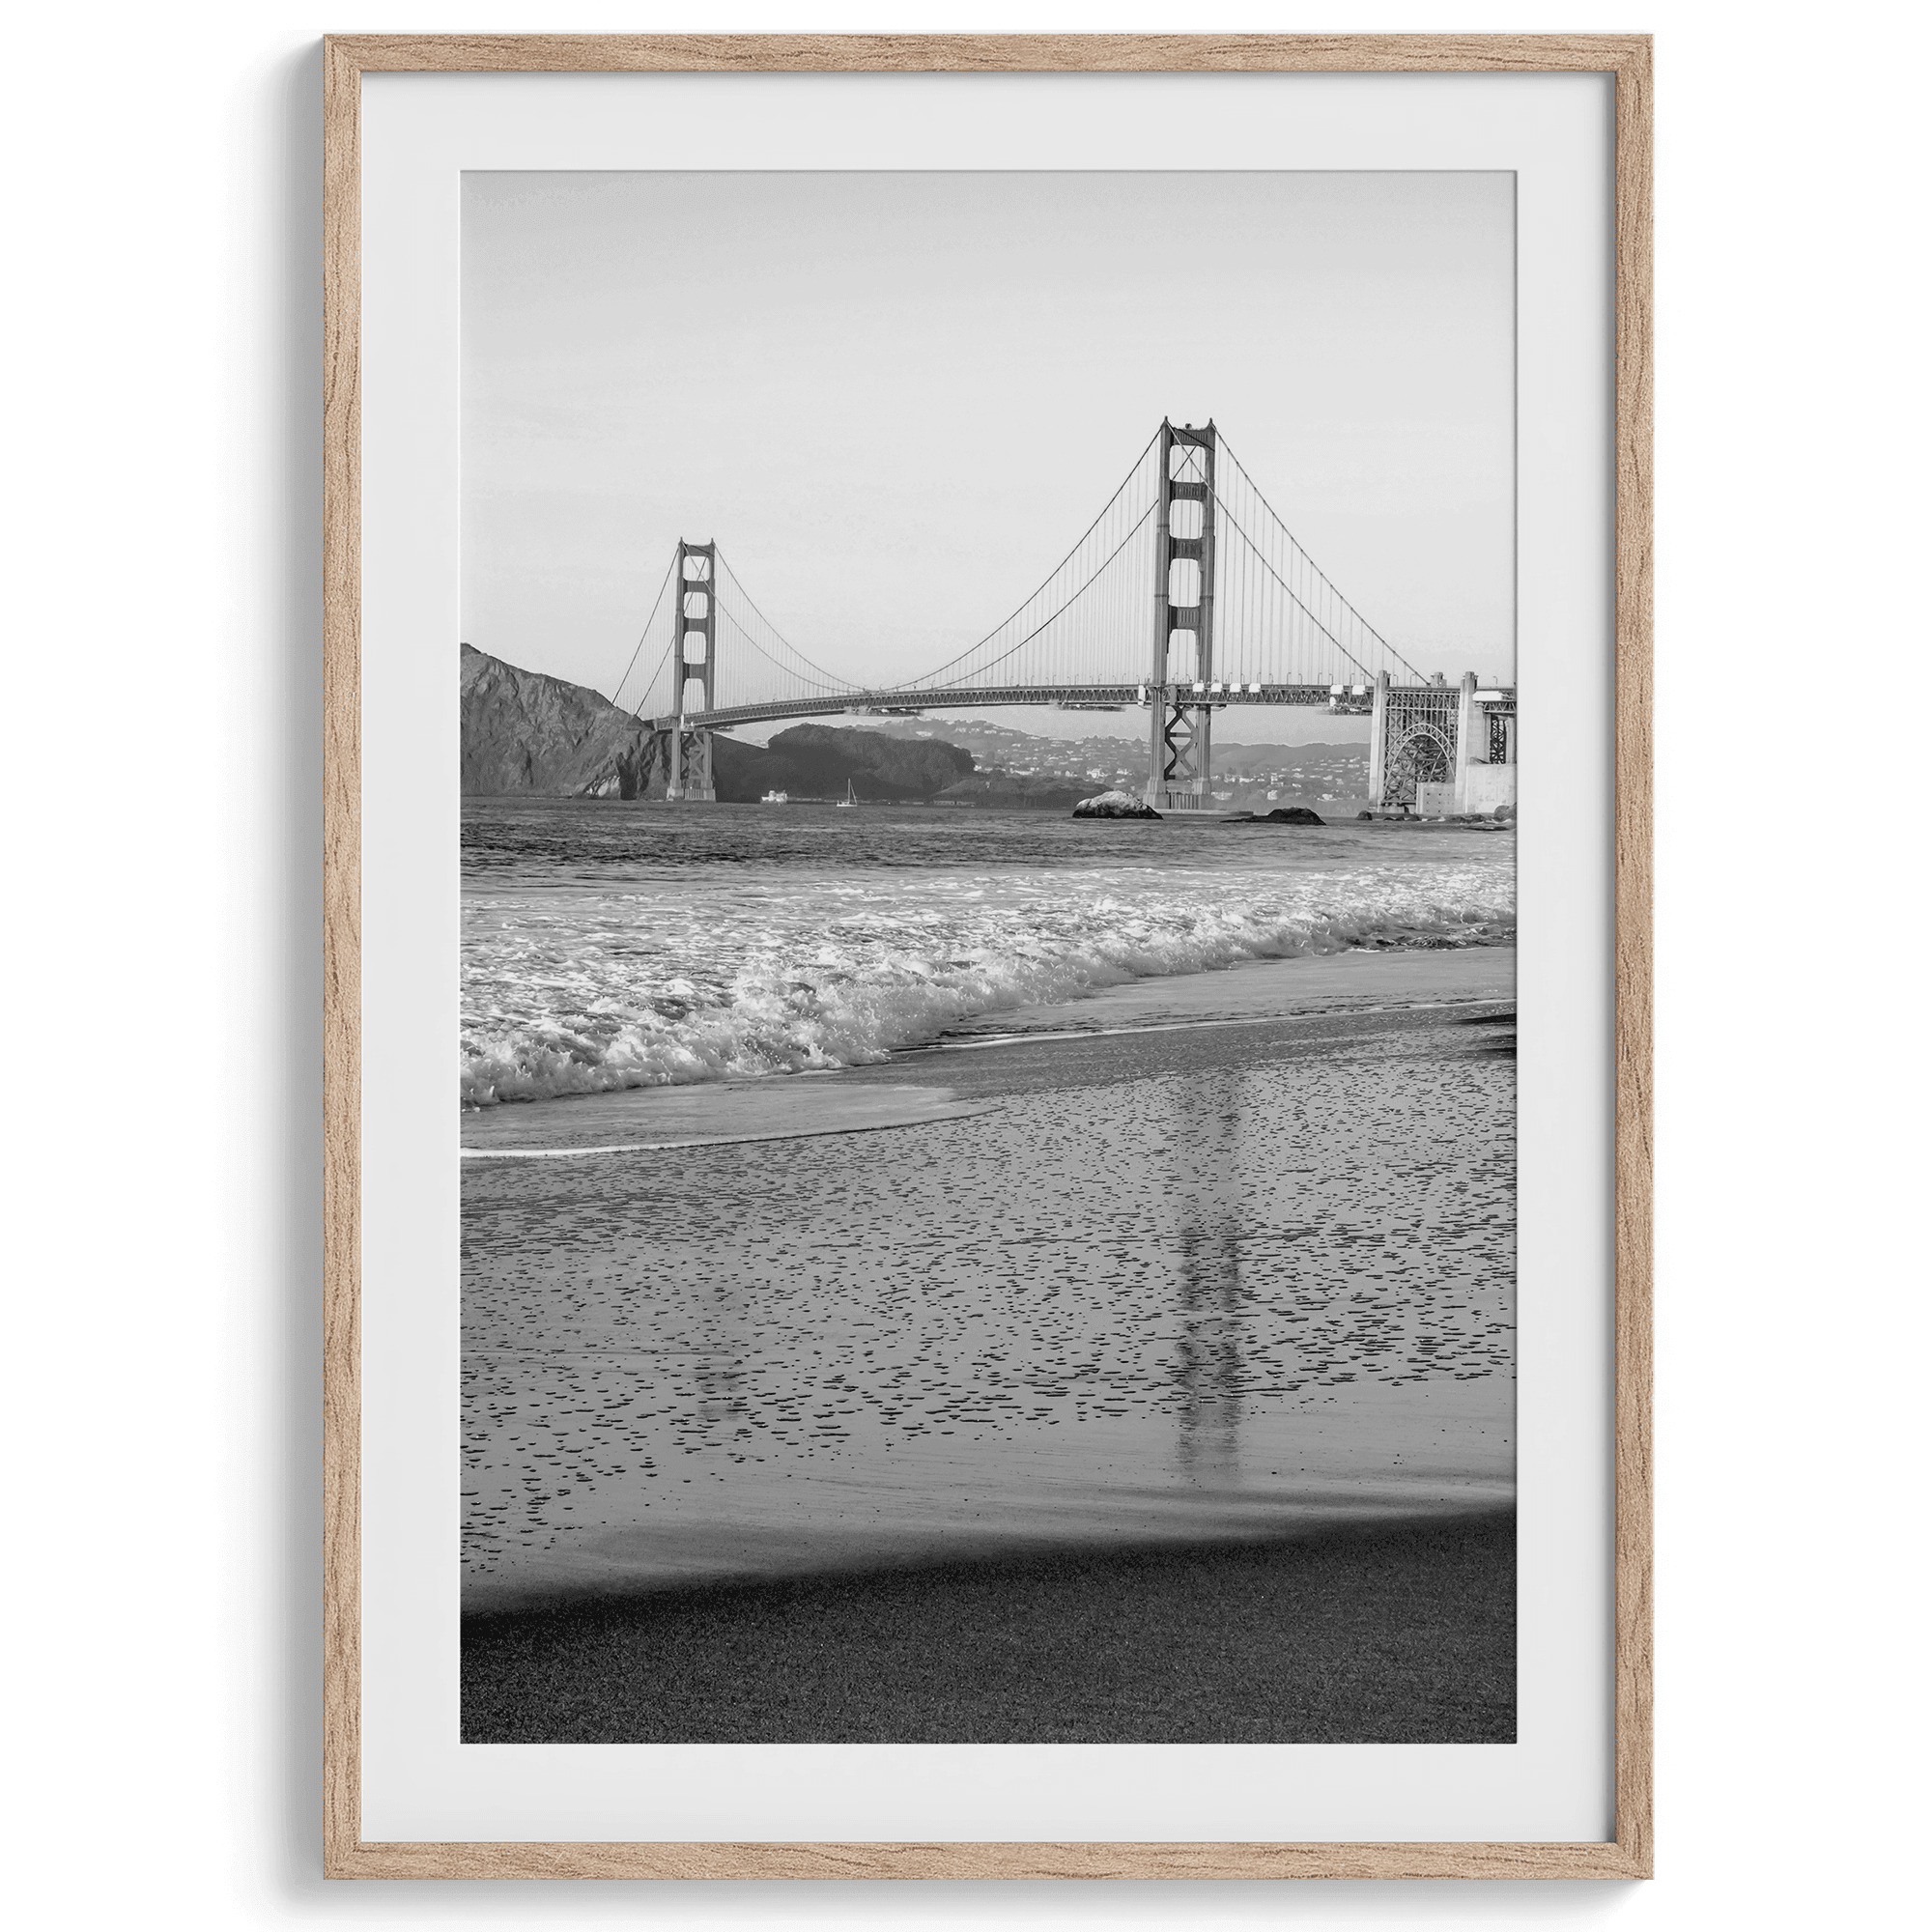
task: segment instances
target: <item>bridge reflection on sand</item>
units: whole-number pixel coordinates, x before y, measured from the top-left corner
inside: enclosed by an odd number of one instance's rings
[[[1183,1398],[1179,1412],[1178,1465],[1191,1481],[1238,1481],[1241,1406],[1246,1374],[1242,1256],[1246,1206],[1239,1157],[1244,1075],[1239,1068],[1217,1066],[1206,1073],[1187,1095],[1190,1118],[1169,1120],[1164,1132],[1176,1177],[1168,1197],[1177,1216],[1171,1246],[1176,1262],[1177,1336],[1175,1380]],[[1187,1090],[1177,1082],[1163,1095],[1171,1109]]]

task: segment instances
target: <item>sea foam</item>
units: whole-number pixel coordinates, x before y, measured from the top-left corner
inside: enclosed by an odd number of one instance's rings
[[[708,882],[690,872],[653,889],[481,892],[467,899],[460,1082],[464,1106],[863,1065],[935,1039],[975,1014],[1070,1000],[1138,978],[1199,973],[1252,960],[1376,948],[1494,945],[1514,938],[1514,867],[1491,860],[1284,871],[1034,871],[1003,876],[931,870],[854,880],[762,867]]]

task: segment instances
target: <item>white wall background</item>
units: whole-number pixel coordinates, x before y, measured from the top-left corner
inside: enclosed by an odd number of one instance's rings
[[[1222,5],[1185,20],[1151,0],[1043,6],[528,5],[370,0],[334,21],[270,0],[108,5],[14,22],[6,108],[5,508],[6,1062],[6,1643],[11,1916],[24,1925],[227,1928],[309,1923],[1345,1924],[1888,1925],[1912,1918],[1924,1752],[1923,1481],[1926,857],[1918,686],[1928,653],[1924,10],[1772,5]],[[1187,1888],[325,1887],[318,1877],[319,44],[323,28],[1648,27],[1659,33],[1659,1810],[1660,1878],[1650,1886]]]

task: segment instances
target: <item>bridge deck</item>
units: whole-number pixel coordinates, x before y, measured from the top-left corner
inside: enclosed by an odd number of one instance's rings
[[[1128,707],[1146,706],[1155,690],[1144,683],[1097,685],[1037,685],[973,688],[867,690],[719,708],[683,716],[684,728],[727,728],[735,724],[855,712],[913,715],[958,706],[1049,705]],[[1339,692],[1329,685],[1217,683],[1169,688],[1179,700],[1209,708],[1236,706],[1287,706],[1331,708],[1340,713],[1361,713],[1369,710],[1371,694],[1365,686]],[[668,731],[680,722],[674,715],[653,718],[654,728]]]

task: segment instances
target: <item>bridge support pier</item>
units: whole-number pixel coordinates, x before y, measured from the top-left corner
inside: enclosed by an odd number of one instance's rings
[[[1390,674],[1384,669],[1377,673],[1374,688],[1369,763],[1369,796],[1371,807],[1379,810],[1386,804],[1387,757],[1386,738],[1388,722]]]
[[[1160,429],[1154,595],[1154,632],[1150,680],[1150,769],[1145,801],[1159,811],[1211,810],[1211,705],[1205,700],[1213,690],[1213,607],[1215,555],[1214,425],[1175,427],[1164,419]]]
[[[693,726],[680,717],[672,727],[658,733],[658,754],[666,774],[665,799],[668,802],[682,801],[715,802],[715,786],[712,768],[712,731],[702,726]]]

